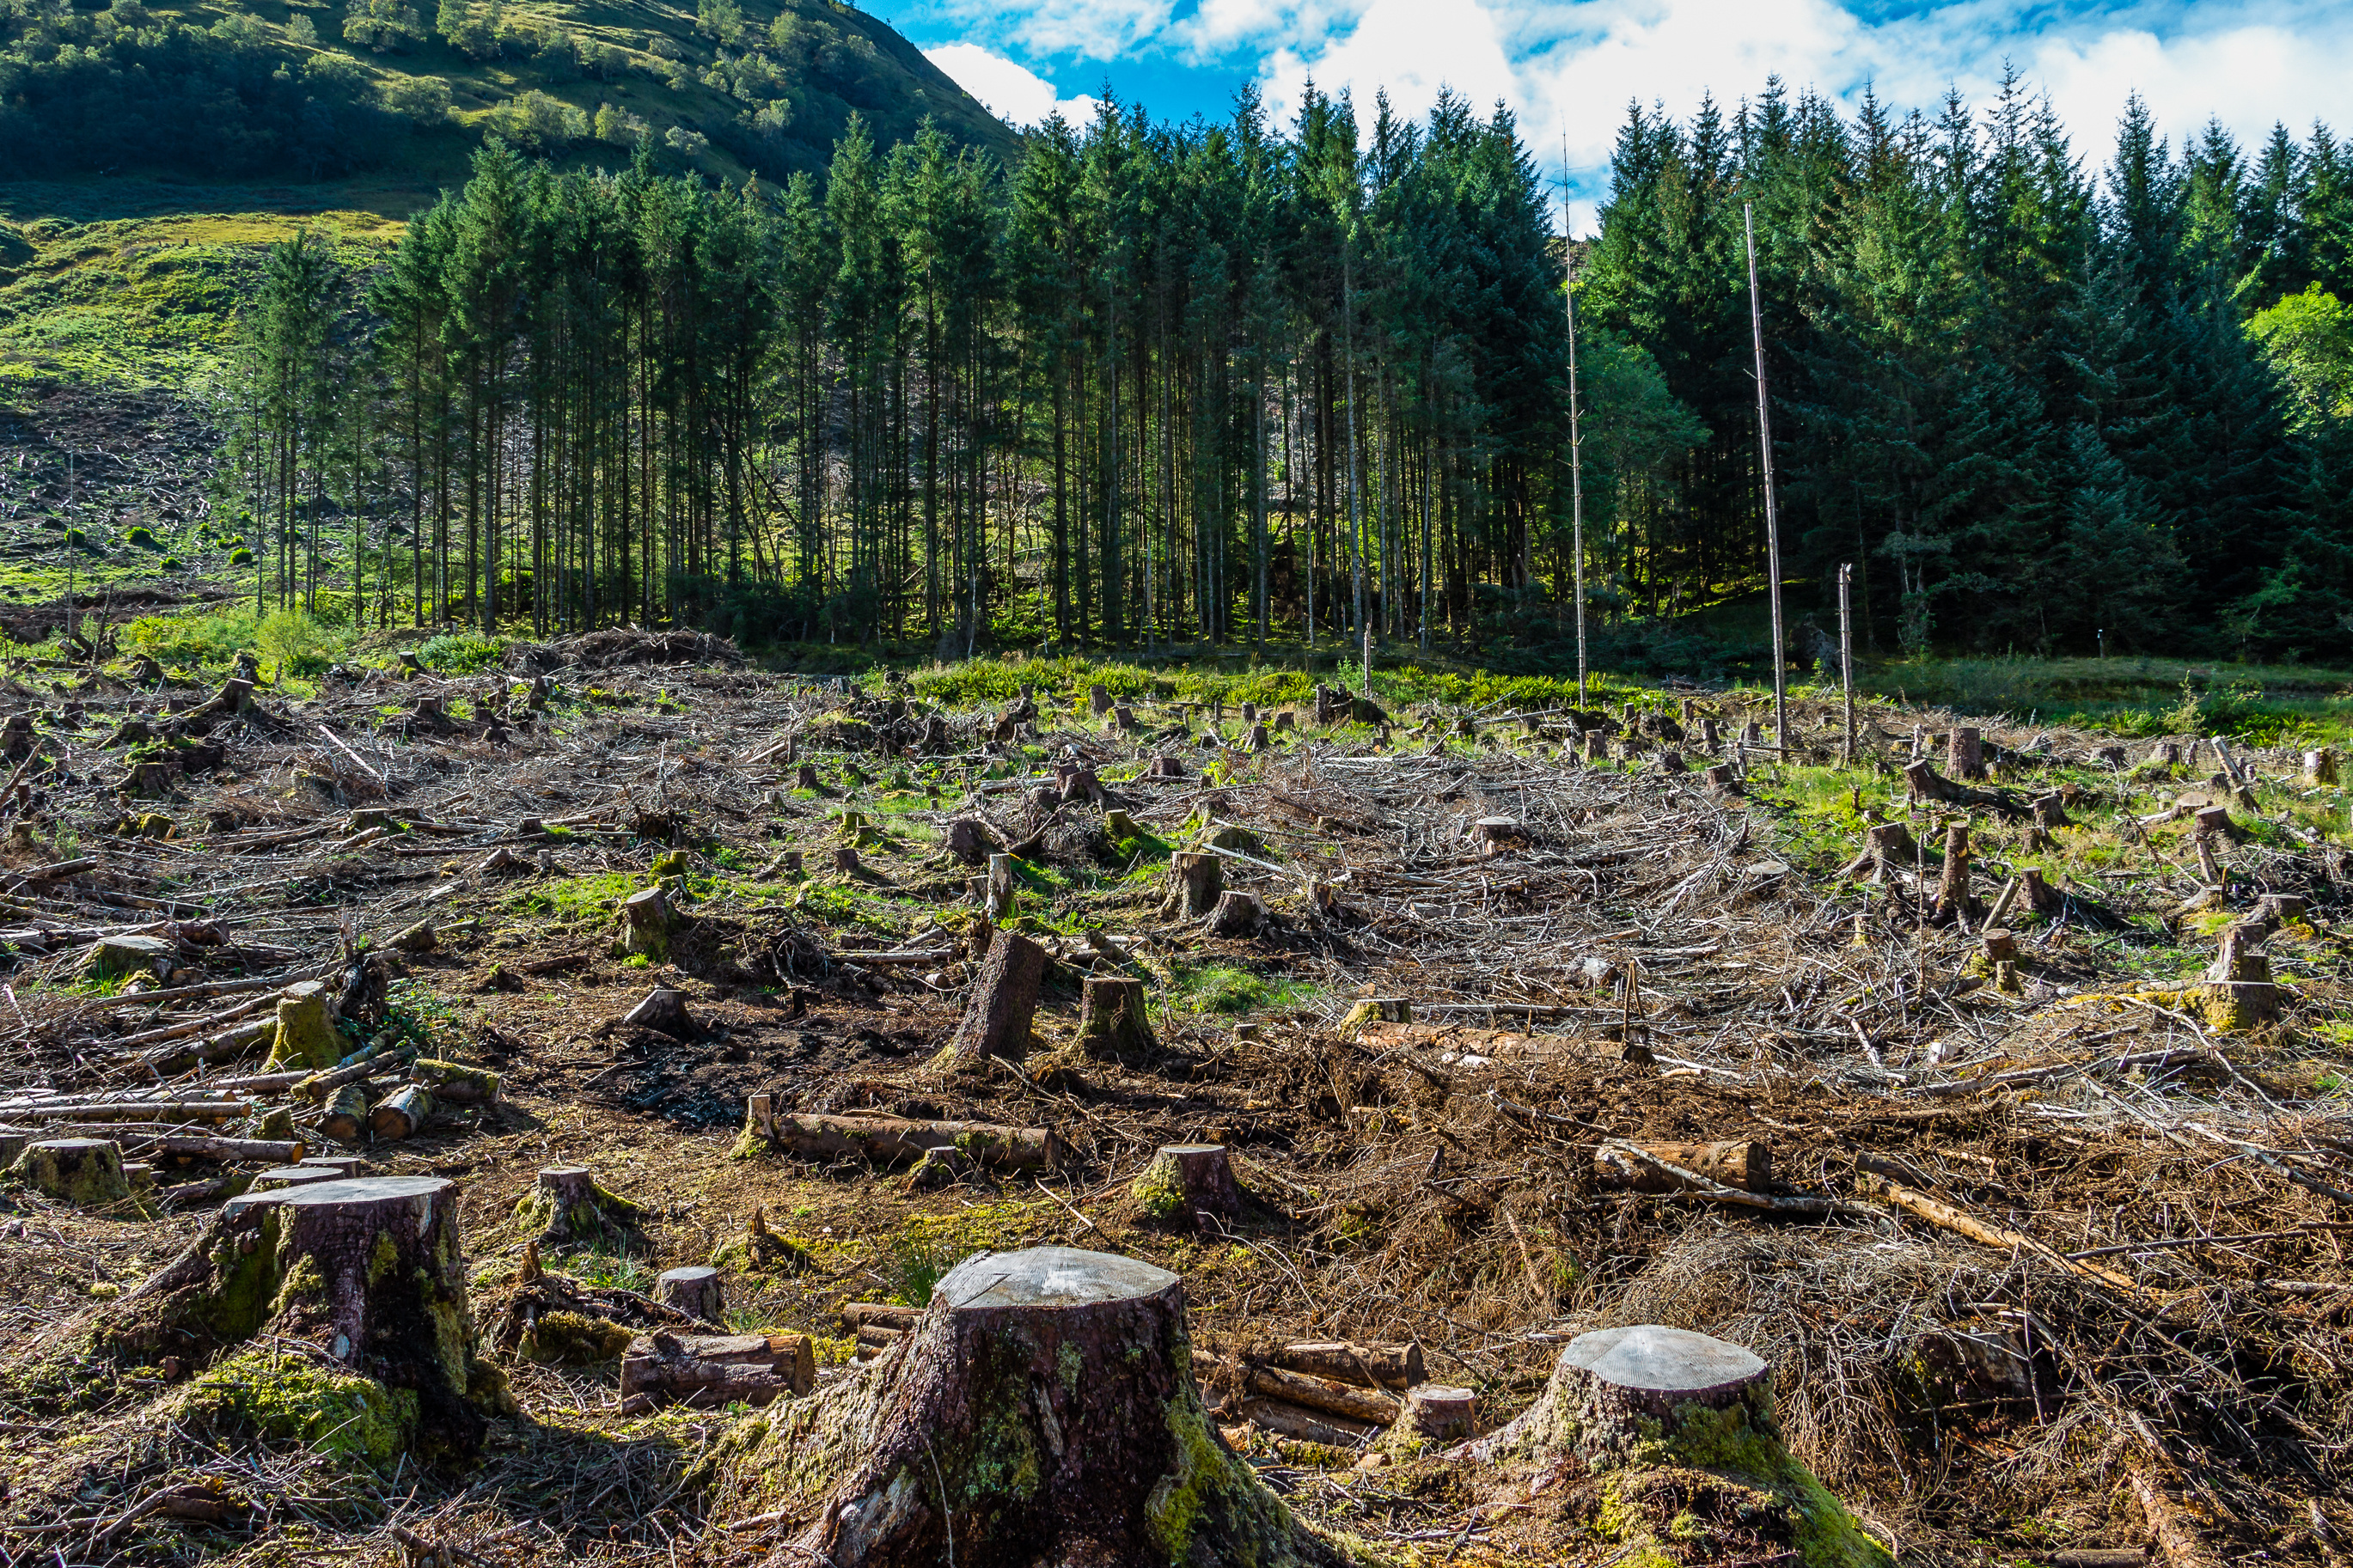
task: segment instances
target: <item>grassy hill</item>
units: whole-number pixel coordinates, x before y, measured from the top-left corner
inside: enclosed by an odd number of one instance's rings
[[[312,181],[366,174],[444,184],[461,175],[468,153],[492,132],[559,163],[617,163],[646,137],[665,166],[731,178],[820,169],[853,112],[863,115],[883,145],[909,136],[927,115],[958,141],[1004,154],[1017,147],[1015,135],[885,24],[834,0],[706,0],[694,11],[649,0],[263,0],[117,1],[106,9],[10,7],[0,31],[0,179],[135,174],[202,180]]]

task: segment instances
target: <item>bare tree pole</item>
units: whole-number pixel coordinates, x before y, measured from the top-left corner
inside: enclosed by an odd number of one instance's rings
[[[1756,369],[1767,548],[1775,700],[1776,742],[1786,760],[1788,742],[1785,657],[1777,503],[1773,476],[1772,452],[1754,235],[1753,204],[1743,203]]]
[[[1841,563],[1838,580],[1841,676],[1845,710],[1845,736],[1844,761],[1849,766],[1854,763],[1856,754],[1856,721],[1852,664],[1853,656],[1850,608],[1852,563]]]
[[[1577,664],[1577,705],[1581,710],[1587,701],[1588,667],[1585,575],[1582,527],[1581,440],[1574,299],[1574,269],[1569,265],[1570,234],[1567,204],[1567,143],[1564,136],[1563,223],[1565,286],[1568,337],[1569,410],[1571,416],[1573,574]]]

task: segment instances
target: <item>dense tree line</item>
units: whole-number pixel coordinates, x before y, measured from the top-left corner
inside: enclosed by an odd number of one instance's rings
[[[2089,175],[2050,112],[2012,86],[1981,116],[1952,99],[1936,116],[1895,117],[1870,98],[1850,121],[1820,100],[1770,90],[1727,119],[1710,104],[1685,126],[1637,109],[1620,134],[1603,224],[1579,292],[1594,320],[1650,349],[1672,392],[1713,433],[1675,465],[1672,484],[1638,520],[1614,581],[1632,602],[1663,610],[1704,603],[1756,576],[1761,544],[1742,204],[1756,205],[1785,544],[1795,572],[1820,580],[1852,561],[1871,636],[1883,647],[1939,645],[2040,652],[2134,648],[2279,656],[2340,654],[2353,646],[2353,155],[2319,127],[2301,144],[2281,129],[2252,160],[2217,126],[2172,153],[2137,100],[2126,108],[2110,167]]]
[[[548,628],[678,616],[768,637],[912,639],[963,650],[984,637],[1153,643],[1252,637],[1309,620],[1320,637],[1461,632],[1499,604],[1557,606],[1571,569],[1560,527],[1567,328],[1542,185],[1504,113],[1483,121],[1450,99],[1423,127],[1382,113],[1363,139],[1348,104],[1317,98],[1282,134],[1247,100],[1230,123],[1168,127],[1110,106],[1084,131],[1050,122],[1010,173],[931,128],[883,153],[854,124],[824,177],[717,190],[636,163],[617,173],[558,173],[493,144],[464,189],[415,221],[388,261],[362,279],[314,238],[281,247],[248,315],[234,401],[242,504],[264,521],[259,591],[286,602],[360,558],[376,612],[492,626],[512,614]],[[1641,391],[1644,363],[1627,353],[1616,376]]]
[[[2352,644],[2353,297],[2348,159],[2326,132],[2275,137],[2252,166],[2218,130],[2175,156],[2133,105],[2111,168],[2089,174],[2046,109],[2011,89],[1988,111],[1896,118],[1870,100],[1854,119],[1773,88],[1727,119],[1707,107],[1687,126],[1637,109],[1620,136],[1599,238],[1566,247],[1549,231],[1543,182],[1510,117],[1443,99],[1424,124],[1314,94],[1280,127],[1245,93],[1229,120],[1169,126],[1113,103],[1083,128],[1050,121],[1008,169],[930,129],[884,150],[853,122],[822,176],[717,189],[651,169],[558,173],[499,144],[365,276],[309,239],[273,258],[235,379],[242,503],[265,520],[259,591],[287,600],[353,574],[377,616],[557,628],[677,616],[758,637],[917,641],[949,652],[995,641],[1154,645],[1383,637],[1541,650],[1566,635],[1576,472],[1582,473],[1589,593],[1606,618],[1651,627],[1759,585],[1764,554],[1742,222],[1755,206],[1786,554],[1800,577],[1857,563],[1863,639],[1883,648],[2146,649],[2321,655]],[[1571,452],[1564,281],[1575,266],[1582,444]]]

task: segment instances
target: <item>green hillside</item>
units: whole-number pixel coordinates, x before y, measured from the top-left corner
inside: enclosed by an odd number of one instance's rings
[[[853,113],[863,115],[882,145],[905,138],[928,116],[956,140],[1006,154],[1016,137],[888,26],[833,0],[701,0],[699,12],[648,0],[254,0],[254,4],[118,0],[102,11],[36,0],[6,6],[0,37],[0,178],[45,181],[79,174],[144,174],[206,181],[301,181],[390,175],[434,184],[461,177],[468,153],[491,132],[562,163],[617,163],[646,139],[663,166],[730,178],[819,169]]]

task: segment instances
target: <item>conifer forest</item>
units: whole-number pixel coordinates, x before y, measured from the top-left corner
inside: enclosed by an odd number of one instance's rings
[[[1567,636],[1580,535],[1596,623],[1675,616],[1760,587],[1766,572],[1745,234],[1752,213],[1787,576],[1821,583],[1852,563],[1859,647],[2055,653],[2161,648],[2242,658],[2320,658],[2352,647],[2353,157],[2324,125],[2246,150],[2217,128],[2177,149],[2131,104],[2111,163],[2095,170],[2023,90],[1905,114],[1868,100],[1855,116],[1774,83],[1727,115],[1710,102],[1685,124],[1635,105],[1620,132],[1598,237],[1561,245],[1545,160],[1508,113],[1446,98],[1423,123],[1320,95],[1280,125],[1245,91],[1229,121],[1166,124],[1112,103],[1086,126],[1048,122],[1009,165],[931,129],[884,150],[854,123],[824,174],[717,188],[652,166],[558,172],[496,142],[377,265],[351,266],[324,236],[273,250],[214,399],[235,440],[227,498],[252,519],[256,603],[299,605],[354,579],[363,615],[380,623],[491,625],[523,615],[543,633],[674,619],[744,637],[937,647],[1259,646],[1268,637],[1538,650]],[[1566,271],[1575,272],[1577,416],[1572,419]]]

